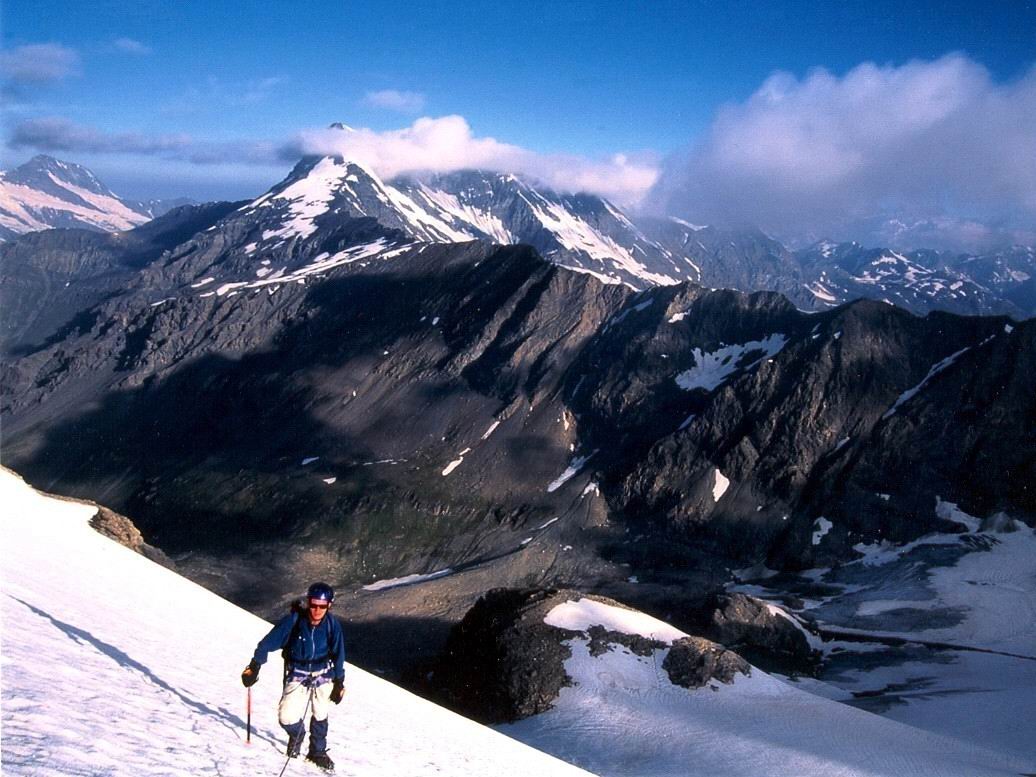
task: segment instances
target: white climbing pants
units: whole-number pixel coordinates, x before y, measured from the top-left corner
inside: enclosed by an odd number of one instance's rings
[[[311,688],[307,685],[307,681],[294,677],[284,688],[278,709],[279,722],[283,727],[302,721],[310,697],[310,713],[313,719],[317,721],[326,720],[328,716],[332,683],[328,681]],[[314,674],[321,675],[322,671]]]

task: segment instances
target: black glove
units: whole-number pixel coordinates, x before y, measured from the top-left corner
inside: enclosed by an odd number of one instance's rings
[[[332,683],[332,690],[330,695],[330,699],[335,705],[340,704],[344,697],[345,690],[344,687],[344,681],[341,679],[335,678]]]
[[[247,688],[257,683],[260,666],[254,659],[252,659],[241,675],[242,684]]]

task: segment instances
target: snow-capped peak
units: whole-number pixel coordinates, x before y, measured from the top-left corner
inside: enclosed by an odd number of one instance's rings
[[[455,228],[393,186],[384,182],[375,171],[361,162],[337,156],[307,157],[301,161],[287,178],[264,195],[240,209],[247,212],[269,207],[275,213],[262,235],[262,246],[267,248],[290,239],[305,239],[315,232],[322,217],[338,216],[355,218],[372,217],[386,227],[400,230],[414,239],[429,242],[462,242],[475,239],[476,235]]]
[[[681,282],[685,271],[669,251],[647,237],[614,205],[592,194],[562,195],[511,174],[466,170],[425,177],[402,176],[387,182],[364,163],[339,156],[310,157],[301,160],[286,179],[240,210],[260,217],[262,234],[247,238],[257,252],[313,237],[322,223],[334,224],[337,218],[371,218],[417,242],[454,243],[483,240],[501,244],[529,243],[546,258],[577,271],[591,273],[609,283],[625,283],[635,288]]]
[[[150,214],[119,198],[90,171],[81,166],[44,155],[38,155],[15,169],[0,173],[0,239],[7,239],[29,232],[53,228],[83,228],[104,231],[126,230],[150,220]]]

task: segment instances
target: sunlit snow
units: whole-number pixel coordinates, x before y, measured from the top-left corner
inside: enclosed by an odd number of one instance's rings
[[[405,586],[436,579],[447,576],[453,573],[453,569],[448,568],[425,574],[414,574],[401,577],[380,580],[362,587],[362,590],[371,591],[378,591]]]
[[[215,777],[276,776],[285,765],[285,734],[278,724],[276,708],[281,686],[279,657],[272,656],[253,691],[251,746],[245,744],[246,695],[238,676],[270,624],[95,532],[87,523],[96,507],[39,496],[8,471],[0,471],[0,503],[4,504],[3,603],[2,754],[4,774],[55,777],[62,775],[211,775]],[[337,763],[337,773],[378,777],[580,775],[582,771],[436,706],[350,665],[346,668],[346,699],[330,713],[329,752]],[[320,773],[301,761],[287,764],[286,775]]]
[[[821,541],[833,527],[833,523],[829,520],[821,516],[814,523],[814,528],[811,539],[811,544],[814,546],[819,545]]]
[[[712,490],[713,501],[718,502],[726,492],[731,484],[729,480],[717,467],[714,471],[714,480]]]
[[[553,492],[559,488],[578,473],[589,460],[597,452],[596,450],[588,455],[574,458],[563,472],[553,481],[547,487],[546,491]]]
[[[739,370],[752,368],[766,358],[771,358],[782,350],[788,339],[784,334],[773,334],[760,341],[752,341],[742,344],[724,346],[715,351],[705,352],[697,347],[691,352],[695,362],[694,367],[677,375],[675,379],[678,385],[685,390],[703,389],[711,392]],[[762,355],[747,364],[741,364],[745,356],[762,351]]]
[[[500,730],[606,777],[684,777],[697,774],[718,777],[934,777],[1013,776],[1032,769],[1032,761],[926,732],[804,691],[753,668],[750,676],[738,675],[731,686],[714,680],[702,689],[690,690],[673,685],[663,665],[671,648],[667,646],[640,657],[619,644],[595,656],[585,635],[565,641],[572,654],[563,665],[573,684],[562,688],[554,708]],[[583,599],[553,608],[547,616],[548,625],[584,632],[594,625],[629,634],[639,634],[668,642],[684,635],[679,630],[648,616]]]
[[[135,212],[118,199],[104,195],[99,195],[60,179],[48,172],[48,176],[55,185],[69,192],[73,199],[67,200],[31,187],[5,180],[0,173],[0,200],[6,213],[0,213],[0,225],[18,233],[49,229],[50,225],[45,219],[49,212],[63,212],[105,231],[127,230],[149,221],[149,217]]]
[[[669,624],[638,611],[621,608],[586,598],[582,598],[574,601],[570,600],[551,609],[545,618],[545,623],[560,628],[577,631],[585,631],[593,625],[600,625],[608,630],[633,635],[638,635],[668,643],[688,635]]]

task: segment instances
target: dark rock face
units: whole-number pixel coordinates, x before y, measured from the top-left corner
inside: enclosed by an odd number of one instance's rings
[[[641,656],[649,656],[655,650],[666,646],[663,642],[636,634],[632,635],[609,630],[599,625],[589,626],[586,632],[589,638],[588,647],[591,656],[596,657],[613,650],[616,645],[620,645],[626,648],[633,654]]]
[[[670,533],[754,564],[766,559],[771,567],[806,565],[851,555],[853,544],[885,538],[900,542],[930,530],[955,530],[934,512],[938,495],[954,493],[978,515],[988,514],[999,502],[1010,500],[1012,514],[1034,516],[1032,477],[1034,442],[1031,423],[1036,403],[1023,388],[1033,371],[1033,324],[1012,325],[1001,319],[963,319],[937,313],[919,320],[891,306],[862,302],[813,318],[773,318],[772,332],[780,332],[787,341],[776,356],[757,360],[754,369],[738,372],[714,390],[696,389],[683,400],[684,421],[672,420],[674,430],[656,440],[612,495],[611,504],[649,524],[659,515]],[[630,406],[631,393],[650,383],[651,358],[640,358],[621,384],[625,391],[605,393],[613,407]],[[989,432],[1011,443],[989,456],[977,453],[991,440]],[[822,517],[834,524],[831,531],[813,541],[814,525]],[[979,475],[992,477],[996,485],[989,488]],[[993,473],[994,459],[1003,468]],[[990,410],[976,416],[978,406]]]
[[[97,531],[124,546],[167,568],[175,569],[175,564],[165,553],[144,541],[143,537],[131,520],[102,506],[98,508],[96,515],[90,521],[90,525]]]
[[[319,283],[204,297],[190,286],[225,260],[233,267],[245,258],[217,250],[230,227],[221,225],[144,268],[139,287],[87,310],[45,346],[4,365],[5,456],[27,475],[87,497],[115,484],[114,507],[134,515],[146,537],[170,551],[243,552],[236,538],[332,546],[342,580],[366,581],[461,564],[518,545],[517,533],[560,516],[581,514],[578,497],[590,476],[597,478],[610,522],[667,542],[670,553],[681,544],[739,562],[792,567],[850,557],[857,542],[910,539],[945,525],[933,510],[937,496],[979,516],[1002,510],[1025,521],[1036,512],[1033,492],[1034,324],[936,315],[921,320],[884,304],[860,303],[816,316],[802,315],[780,296],[675,286],[638,294],[551,266],[526,248],[495,248],[483,243],[409,248],[387,263],[345,265]],[[677,377],[721,373],[720,379],[687,389]],[[811,541],[815,522],[822,516],[835,525],[817,543]],[[580,458],[583,468],[566,482],[558,476]],[[300,460],[320,455],[316,469],[303,471]],[[441,473],[468,448],[455,472]],[[388,539],[399,534],[412,538],[403,546]],[[330,489],[314,475],[338,479]],[[362,219],[351,230],[374,229]]]
[[[128,232],[108,233],[58,229],[27,234],[0,246],[0,302],[4,310],[0,324],[0,353],[21,353],[44,344],[50,338],[54,343],[81,331],[93,317],[92,308],[105,300],[141,286],[140,270],[162,259],[163,253],[209,227],[237,207],[240,203],[212,203],[207,205],[181,207]],[[163,297],[150,296],[152,303]]]
[[[563,667],[572,652],[565,643],[576,638],[586,639],[589,654],[595,658],[620,648],[642,657],[671,646],[665,641],[608,630],[600,625],[592,625],[583,633],[547,625],[544,620],[554,608],[567,602],[588,599],[622,609],[629,609],[614,600],[566,589],[498,589],[485,594],[452,631],[445,650],[431,676],[431,692],[462,713],[488,723],[511,722],[551,709],[562,688],[572,684]],[[689,637],[674,641],[662,665],[674,684],[694,690],[714,680],[731,684],[737,673],[750,674],[750,665],[733,651],[706,639]]]
[[[728,684],[733,683],[737,674],[751,675],[751,665],[736,653],[714,642],[698,637],[687,637],[674,642],[662,665],[673,684],[693,690],[704,686],[713,680]]]
[[[816,668],[820,655],[812,649],[804,633],[785,617],[772,613],[765,602],[740,593],[720,596],[705,633],[708,638],[736,651],[748,660],[766,670],[799,673],[809,673]]]
[[[562,687],[572,684],[562,665],[572,652],[562,642],[578,634],[549,626],[543,622],[545,616],[555,605],[567,600],[572,593],[559,591],[498,589],[484,595],[452,631],[444,653],[433,673],[433,688],[448,705],[478,720],[488,723],[512,722],[550,709]]]

